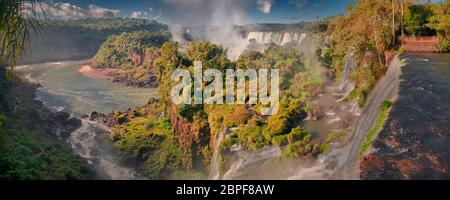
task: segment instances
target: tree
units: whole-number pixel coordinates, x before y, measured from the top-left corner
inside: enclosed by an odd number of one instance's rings
[[[178,51],[179,44],[174,42],[165,42],[160,49],[161,54],[155,61],[155,65],[158,70],[158,82],[159,84],[158,89],[160,96],[160,101],[164,108],[166,107],[168,102],[170,98],[171,78],[170,78],[173,71],[179,66],[181,61],[181,57]]]
[[[404,21],[406,30],[409,35],[422,36],[434,35],[436,33],[431,29],[426,26],[427,22],[428,24],[428,19],[433,16],[433,12],[427,4],[413,4],[408,7],[405,11]]]
[[[29,38],[30,29],[39,30],[39,24],[37,20],[33,19],[40,15],[36,11],[36,7],[41,5],[34,0],[27,1],[23,0],[2,0],[0,3],[0,63],[7,63],[9,67],[8,76],[10,78],[12,77],[13,69],[19,58],[23,53]]]

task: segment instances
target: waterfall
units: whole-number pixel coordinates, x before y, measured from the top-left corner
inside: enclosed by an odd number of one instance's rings
[[[210,169],[209,179],[212,180],[219,180],[220,178],[220,161],[221,157],[220,146],[221,145],[226,133],[228,133],[229,130],[227,129],[219,133],[215,141],[213,156],[211,160]]]
[[[352,130],[352,135],[350,140],[344,147],[333,149],[327,154],[320,157],[314,166],[306,168],[299,168],[297,173],[288,179],[359,179],[359,149],[369,131],[373,126],[378,115],[383,101],[387,99],[395,99],[399,91],[399,78],[401,71],[401,67],[405,65],[405,60],[400,58],[397,55],[392,62],[386,74],[377,84],[370,94],[365,107],[363,113],[355,124]]]
[[[340,82],[339,81],[338,91],[343,97],[344,98],[355,88],[355,84],[351,82],[351,74],[353,70],[356,66],[356,62],[353,56],[349,55],[351,56],[346,56],[344,59],[344,65]]]
[[[292,44],[301,45],[304,40],[306,37],[306,33],[290,32],[249,32],[246,37],[247,41],[254,40],[259,44],[267,44],[274,43],[278,45],[283,46],[288,44]]]
[[[117,157],[117,152],[106,136],[106,133],[109,132],[108,128],[86,119],[82,119],[82,126],[73,132],[71,134],[68,140],[75,154],[83,158],[87,159],[88,163],[93,167],[95,173],[96,179],[126,180],[146,179],[138,173],[133,167],[126,166],[123,162],[121,158]]]
[[[243,176],[250,172],[247,169],[248,166],[267,160],[271,158],[275,158],[280,157],[282,153],[280,147],[267,146],[255,152],[250,152],[242,150],[242,148],[237,148],[233,150],[237,156],[237,160],[232,163],[228,171],[224,174],[223,179],[226,180],[238,179]]]

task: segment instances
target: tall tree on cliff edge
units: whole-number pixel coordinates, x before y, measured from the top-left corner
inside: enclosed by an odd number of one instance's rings
[[[19,58],[23,53],[29,38],[30,29],[39,30],[39,24],[37,20],[39,14],[36,12],[36,8],[39,8],[40,4],[39,0],[1,0],[0,3],[0,64],[7,64],[9,67],[7,78],[11,78],[13,74],[14,66],[17,62]]]

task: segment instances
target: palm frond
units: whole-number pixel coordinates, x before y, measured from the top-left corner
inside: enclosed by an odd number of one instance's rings
[[[46,15],[43,12],[42,5],[39,0],[1,0],[0,3],[0,64],[5,64],[8,66],[7,75],[8,78],[12,78],[15,64],[16,65],[19,58],[23,53],[28,43],[30,32],[32,30],[39,32],[41,31],[39,22],[39,18]]]

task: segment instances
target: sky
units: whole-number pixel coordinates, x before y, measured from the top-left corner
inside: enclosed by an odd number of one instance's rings
[[[171,24],[185,24],[196,25],[205,23],[209,23],[211,16],[217,15],[226,20],[229,16],[233,22],[237,22],[242,24],[259,23],[294,23],[304,21],[311,21],[316,19],[345,13],[346,6],[355,2],[357,0],[59,0],[42,0],[45,4],[43,7],[48,18],[65,19],[81,18],[92,17],[96,18],[109,17],[130,17],[155,19],[164,23]]]

